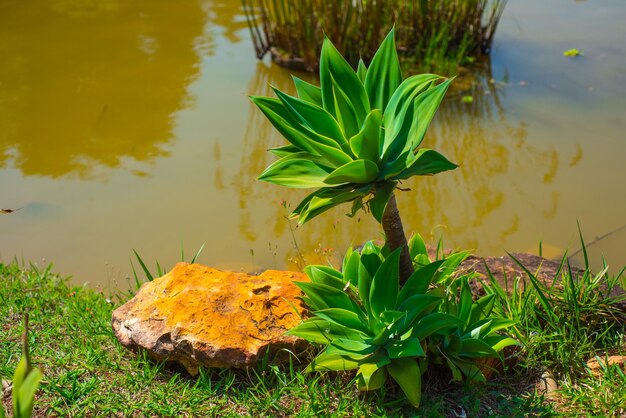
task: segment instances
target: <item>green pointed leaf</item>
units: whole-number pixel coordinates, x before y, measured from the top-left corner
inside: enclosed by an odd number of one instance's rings
[[[279,157],[282,157],[289,156],[302,151],[302,150],[291,144],[283,146],[282,146],[269,149],[268,151],[275,155]],[[312,155],[314,154],[310,154],[308,155]]]
[[[415,107],[414,114],[414,120],[408,135],[409,143],[406,150],[415,150],[421,143],[425,135],[426,131],[432,120],[449,86],[453,80],[453,77],[432,88],[427,90],[416,97],[414,103]]]
[[[411,327],[418,317],[430,312],[441,302],[441,297],[432,295],[418,294],[410,297],[403,302],[399,304],[398,309],[406,313],[405,317],[391,328],[392,333],[403,334]]]
[[[405,340],[394,340],[389,344],[385,347],[390,358],[393,359],[408,357],[422,357],[426,355],[421,345],[420,340],[414,338],[410,338]]]
[[[359,361],[361,356],[350,356],[345,353],[345,355],[334,352],[329,354],[323,351],[310,363],[305,370],[305,372],[320,371],[340,371],[356,369],[359,367]]]
[[[313,314],[332,323],[344,326],[349,329],[356,330],[369,334],[370,331],[362,317],[354,312],[343,309],[335,308],[316,310]]]
[[[390,174],[384,176],[387,178],[392,178],[395,180],[400,180],[407,179],[415,175],[433,175],[442,172],[456,169],[459,166],[447,160],[443,155],[433,150],[427,149],[420,149],[416,155],[411,165],[406,167],[403,171],[396,175],[391,172],[396,170],[394,169],[390,169]]]
[[[460,356],[472,358],[487,357],[498,357],[498,353],[488,344],[480,339],[472,338],[463,338],[461,345]]]
[[[449,328],[456,327],[462,325],[462,321],[455,316],[440,312],[436,312],[428,315],[419,320],[414,326],[410,336],[421,340],[429,336],[438,331]]]
[[[358,291],[359,297],[363,304],[365,309],[366,313],[370,314],[371,312],[369,302],[369,298],[370,290],[372,279],[365,265],[359,261],[358,268]]]
[[[459,303],[458,308],[458,317],[466,324],[468,324],[470,317],[473,301],[472,292],[470,288],[467,275],[461,278],[461,291]]]
[[[367,73],[367,68],[363,60],[359,59],[357,70],[357,75],[359,79],[364,84]]]
[[[398,248],[385,259],[376,273],[373,278],[370,290],[369,299],[369,304],[373,315],[376,319],[385,311],[394,309],[397,301],[399,281],[399,261],[401,248]]]
[[[321,89],[317,86],[311,84],[297,77],[292,75],[292,77],[299,98],[317,106],[322,107]]]
[[[400,291],[398,298],[398,303],[402,303],[410,297],[414,295],[425,294],[436,275],[443,264],[445,260],[438,260],[416,270],[408,279]]]
[[[392,196],[395,189],[398,183],[394,181],[387,181],[382,183],[377,183],[376,187],[376,191],[374,196],[369,202],[369,206],[372,214],[376,220],[380,223],[382,223],[382,219],[388,203]]]
[[[293,188],[317,188],[326,186],[323,180],[329,175],[327,169],[309,160],[303,159],[290,159],[284,160],[282,159],[275,162],[265,169],[258,179],[272,183]]]
[[[332,139],[333,142],[327,141],[325,145],[340,147],[346,144],[346,140],[340,127],[333,116],[321,107],[303,100],[288,95],[275,88],[274,91],[292,117],[299,123],[306,128],[322,137]]]
[[[372,391],[377,390],[382,388],[386,382],[388,376],[387,369],[385,367],[377,369],[374,373],[371,374],[368,384],[366,384],[365,380],[362,374],[358,374],[357,386],[359,391]]]
[[[391,363],[386,367],[389,374],[398,384],[406,396],[408,401],[416,408],[418,408],[421,400],[421,373],[417,362],[412,358],[405,357],[391,360]]]
[[[471,324],[476,322],[483,318],[489,316],[494,305],[496,300],[495,298],[495,294],[491,294],[482,297],[472,304],[470,318],[467,324]]]
[[[357,158],[371,161],[377,163],[380,157],[380,151],[382,135],[382,112],[377,109],[373,109],[367,116],[360,130],[357,134],[350,138],[349,144],[353,153]]]
[[[360,333],[342,326],[338,326],[320,318],[314,317],[309,318],[299,325],[287,331],[285,335],[297,336],[313,343],[323,344],[327,344],[334,340],[341,338],[346,338],[355,339],[359,338]]]
[[[370,111],[369,101],[364,86],[352,68],[336,49],[332,43],[326,38],[323,43],[320,59],[320,79],[323,107],[341,123],[340,112],[347,109],[337,109],[337,103],[342,104],[350,104],[356,120],[358,124],[356,131],[352,132],[343,125],[345,136],[350,137],[356,133]]]
[[[304,293],[309,298],[312,303],[311,308],[316,311],[324,309],[337,308],[349,310],[358,315],[363,315],[362,309],[344,292],[333,287],[322,284],[302,282],[294,282]]]
[[[337,339],[332,341],[330,345],[326,350],[329,354],[333,352],[346,352],[351,354],[349,355],[370,355],[375,352],[378,348],[370,343],[366,343],[362,338],[358,339]]]
[[[264,97],[257,97],[251,96],[251,101],[263,112],[270,122],[277,130],[285,138],[298,149],[312,153],[317,153],[311,143],[314,142],[307,133],[302,132],[304,129],[293,118],[279,99]]]
[[[39,385],[42,375],[38,368],[33,368],[24,380],[18,392],[20,417],[31,417],[33,407],[35,394]],[[3,407],[1,403],[0,407]]]
[[[491,346],[494,351],[499,352],[507,346],[520,345],[518,341],[510,337],[495,335],[497,336],[486,337],[483,341],[490,346]]]
[[[363,380],[363,382],[368,391],[370,389],[370,383],[374,374],[378,371],[382,369],[390,363],[390,359],[386,356],[379,354],[370,357],[364,362],[360,364],[358,373]]]
[[[394,30],[392,29],[381,44],[374,56],[367,72],[364,84],[367,93],[370,100],[370,108],[384,110],[393,94],[401,84],[402,80],[402,75],[394,38]]]
[[[315,265],[309,265],[304,268],[305,273],[311,280],[311,282],[325,284],[329,286],[334,287],[340,290],[343,290],[346,284],[341,273],[332,268],[327,266]]]
[[[362,251],[361,252],[361,262],[366,268],[370,276],[373,277],[376,273],[382,263],[382,258],[380,252],[380,250],[373,242],[369,241],[364,244]],[[369,292],[366,296],[369,297]]]
[[[429,257],[427,249],[425,242],[419,233],[414,233],[412,237],[410,238],[409,243],[409,251],[411,259],[413,260],[419,255],[424,255],[427,257]]]
[[[336,169],[329,174],[324,181],[328,185],[348,183],[364,184],[372,182],[378,175],[378,168],[376,164],[371,161],[359,159],[350,162]]]
[[[382,150],[382,155],[391,154],[389,158],[393,159],[400,154],[402,150],[408,141],[408,134],[411,128],[413,122],[414,98],[419,94],[426,90],[433,82],[442,77],[432,74],[422,74],[410,77],[403,81],[393,94],[389,102],[384,111],[383,122],[385,129],[385,133]],[[393,152],[388,152],[393,143],[396,143]]]
[[[313,196],[305,204],[300,206],[298,211],[294,211],[294,215],[297,215],[298,224],[303,224],[308,221],[334,207],[343,203],[358,199],[364,195],[364,193],[359,191],[336,191],[326,188],[325,190],[329,192],[331,191],[334,193],[320,193]]]

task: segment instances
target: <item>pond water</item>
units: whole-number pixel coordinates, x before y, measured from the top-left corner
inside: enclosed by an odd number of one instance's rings
[[[210,266],[251,271],[263,268],[296,268],[302,253],[308,262],[322,261],[331,249],[342,251],[349,245],[380,236],[380,228],[365,215],[352,220],[343,215],[349,208],[338,208],[299,228],[284,218],[305,194],[254,180],[272,158],[265,150],[283,142],[249,101],[247,95],[269,94],[269,83],[291,92],[289,71],[256,60],[238,0],[213,0],[180,2],[99,0],[0,0],[0,207],[21,210],[0,216],[0,259],[6,262],[14,258],[44,264],[53,261],[54,269],[75,281],[109,288],[125,285],[133,248],[152,266],[155,260],[168,267],[179,260],[182,246],[188,258],[204,243],[199,261]],[[397,197],[407,231],[418,231],[434,243],[442,233],[447,247],[470,248],[483,255],[502,255],[506,251],[537,251],[541,241],[545,256],[558,257],[567,248],[578,250],[577,219],[588,242],[602,237],[588,248],[595,266],[599,266],[603,254],[616,271],[626,260],[626,204],[624,159],[626,155],[626,3],[622,0],[582,1],[562,0],[509,1],[498,30],[491,60],[473,85],[454,91],[443,105],[424,143],[462,165],[458,170],[429,178],[416,178],[404,185],[412,190]],[[569,48],[577,48],[585,55],[571,59],[562,55]],[[462,96],[472,94],[473,103],[463,103]]]

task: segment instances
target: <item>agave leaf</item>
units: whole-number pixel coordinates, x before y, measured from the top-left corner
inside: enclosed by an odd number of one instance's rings
[[[272,183],[293,188],[306,188],[325,187],[323,180],[328,176],[328,169],[307,159],[292,159],[284,156],[287,160],[282,159],[275,162],[265,169],[258,179]]]
[[[337,113],[336,117],[339,124],[342,127],[346,137],[350,137],[356,135],[359,131],[362,124],[365,118],[360,118],[351,101],[348,95],[331,74],[331,79],[333,87],[333,91],[335,103],[335,108]]]
[[[385,129],[385,134],[381,153],[385,156],[394,142],[396,143],[395,149],[390,158],[393,159],[399,154],[407,142],[407,138],[413,122],[413,112],[414,108],[413,101],[416,96],[426,90],[436,80],[441,77],[433,74],[422,74],[410,77],[403,81],[393,94],[384,111],[383,122]]]
[[[371,375],[368,383],[366,384],[365,380],[362,374],[358,374],[357,386],[359,391],[371,391],[381,389],[386,382],[388,376],[387,369],[384,367],[378,369],[373,373]]]
[[[33,368],[28,374],[19,388],[17,395],[19,398],[19,412],[18,416],[26,418],[31,417],[34,401],[34,397],[40,382],[42,375],[39,369]],[[0,404],[2,408],[4,407]]]
[[[375,318],[379,318],[384,311],[395,309],[398,295],[399,277],[399,261],[401,248],[398,248],[385,259],[376,272],[373,278],[369,295],[369,303],[372,313]]]
[[[409,241],[409,251],[411,259],[414,260],[419,255],[424,255],[427,257],[429,257],[426,245],[424,240],[419,233],[415,232],[412,236]]]
[[[454,78],[450,78],[436,86],[420,94],[415,98],[414,103],[415,108],[414,113],[414,120],[408,135],[409,140],[407,144],[406,150],[415,150],[422,142],[427,129],[431,122],[449,86]]]
[[[460,356],[472,358],[487,357],[499,357],[498,353],[488,344],[480,339],[474,338],[463,338],[461,344],[461,349],[459,355]]]
[[[327,185],[331,185],[348,183],[365,184],[369,183],[376,179],[379,172],[376,164],[368,160],[358,159],[359,160],[354,160],[342,166],[337,168],[326,177],[324,181]]]
[[[311,280],[311,282],[325,284],[329,286],[334,287],[340,290],[343,290],[345,286],[345,282],[341,273],[332,268],[327,266],[317,265],[309,265],[304,268],[305,273]]]
[[[327,344],[336,339],[341,338],[346,338],[355,339],[359,338],[360,332],[348,329],[345,327],[330,323],[327,321],[317,317],[313,317],[307,319],[302,323],[287,331],[285,335],[297,336],[313,343],[323,344]]]
[[[384,174],[385,178],[392,178],[395,180],[407,179],[415,175],[433,175],[442,172],[456,169],[459,166],[451,162],[445,157],[436,151],[428,149],[420,149],[414,158],[411,165],[405,165],[405,167],[398,175],[394,174],[397,170],[396,166],[391,166],[387,170],[390,174]]]
[[[340,147],[346,145],[346,140],[340,127],[334,117],[321,107],[301,99],[296,98],[286,94],[274,88],[274,91],[287,110],[295,120],[306,128],[319,135],[323,138],[330,138],[334,142],[326,141],[325,145]]]
[[[371,309],[369,303],[369,297],[372,278],[365,265],[359,260],[358,271],[358,291],[359,297],[363,304],[365,309],[366,313],[371,314]]]
[[[362,83],[364,83],[368,71],[366,66],[363,60],[359,59],[357,70],[357,75],[359,79]]]
[[[402,75],[399,61],[396,49],[394,36],[395,36],[393,28],[383,41],[374,56],[367,72],[364,83],[366,91],[370,100],[370,108],[384,110],[386,107],[392,95],[400,85],[402,81]]]
[[[438,331],[449,328],[456,327],[462,325],[462,321],[457,317],[449,314],[438,312],[434,312],[422,318],[414,325],[410,335],[410,337],[421,340],[429,336]]]
[[[326,38],[323,43],[320,58],[320,79],[323,107],[338,120],[340,119],[340,113],[342,109],[337,109],[337,103],[349,104],[353,111],[358,125],[355,131],[351,132],[343,126],[346,137],[350,137],[354,135],[365,119],[370,110],[369,101],[364,87],[353,69],[336,49],[330,40]],[[339,98],[336,97],[340,91],[342,93]]]
[[[333,287],[323,284],[300,282],[294,282],[304,293],[311,301],[310,307],[315,311],[332,308],[337,308],[349,310],[358,315],[363,315],[362,309],[344,292]]]
[[[411,404],[415,407],[418,408],[421,400],[421,374],[420,369],[415,359],[406,357],[394,359],[386,366],[390,376],[397,382]]]
[[[482,297],[472,304],[470,317],[467,324],[471,324],[476,322],[485,317],[490,315],[491,312],[495,303],[495,294],[491,294]]]
[[[377,183],[376,187],[376,191],[374,196],[369,202],[369,206],[372,214],[376,220],[380,223],[382,223],[382,219],[388,203],[392,196],[395,189],[398,183],[394,181],[386,181],[381,183]]]
[[[377,163],[380,157],[380,150],[382,135],[382,112],[378,109],[373,109],[367,116],[359,132],[348,140],[353,153],[357,158],[371,161]]]
[[[392,327],[392,333],[404,334],[407,329],[412,326],[416,319],[424,313],[428,313],[440,302],[441,297],[423,294],[418,294],[410,297],[400,304],[398,308],[400,310],[406,312],[406,316]]]
[[[327,353],[323,351],[306,367],[305,372],[320,371],[339,371],[355,369],[359,367],[359,361],[365,356],[351,355],[348,353],[341,353],[337,352]]]
[[[313,314],[332,323],[340,325],[352,330],[357,330],[367,334],[371,333],[362,316],[349,310],[337,308],[330,308],[315,311]]]
[[[297,123],[289,113],[281,101],[278,99],[266,97],[250,96],[251,101],[263,112],[270,122],[278,131],[288,141],[300,150],[318,154],[313,145],[314,140],[310,138],[309,133]]]
[[[366,268],[370,276],[373,277],[376,273],[382,263],[382,258],[380,252],[380,250],[373,242],[369,241],[365,243],[361,252],[361,261]],[[369,299],[369,292],[367,296]]]
[[[464,276],[461,280],[461,291],[459,303],[458,308],[458,316],[465,324],[469,323],[473,302],[472,292],[469,285],[467,276]]]
[[[333,340],[327,350],[328,353],[335,352],[347,352],[351,354],[366,355],[370,355],[375,352],[378,348],[377,347],[365,342],[361,339],[356,340],[352,339],[341,338]]]
[[[20,411],[21,409],[19,392],[27,375],[29,371],[29,366],[27,358],[24,356],[22,356],[14,373],[13,378],[13,388],[12,392],[13,404],[13,411]],[[0,402],[0,408],[2,405]]]
[[[439,270],[444,263],[445,260],[438,260],[416,270],[407,280],[400,291],[398,298],[398,304],[402,303],[412,296],[426,293],[431,283],[436,276]]]
[[[294,212],[298,218],[298,224],[302,225],[306,222],[334,207],[343,203],[357,199],[363,196],[363,192],[358,191],[346,192],[340,191],[329,197],[321,197],[322,195],[316,195],[311,198],[306,205],[301,208],[298,212]]]
[[[288,145],[272,148],[268,150],[270,152],[275,155],[279,157],[283,157],[291,155],[295,153],[301,152],[302,150],[291,144],[288,144]],[[315,155],[313,154],[308,154],[311,155]]]
[[[456,271],[458,267],[469,255],[469,251],[461,251],[463,252],[454,253],[449,255],[445,258],[440,270],[440,274],[435,278],[434,277],[433,283],[437,284],[440,283],[445,283],[452,274]]]
[[[358,373],[363,380],[364,386],[370,390],[370,383],[374,374],[381,369],[390,364],[390,359],[385,355],[378,353],[369,357],[364,361],[360,364]]]
[[[482,383],[486,382],[486,378],[478,366],[470,362],[456,361],[455,363],[458,368],[466,375],[469,381],[478,382],[482,382]]]
[[[421,345],[420,339],[413,338],[409,338],[404,340],[392,340],[392,342],[385,347],[390,358],[393,359],[408,357],[421,357],[426,355]]]
[[[317,106],[322,107],[321,88],[309,83],[297,77],[292,75],[292,78],[299,98]]]
[[[494,336],[487,337],[482,340],[487,344],[490,345],[494,351],[499,352],[503,349],[508,346],[516,345],[520,345],[519,341],[516,340],[510,337],[504,336],[496,335]]]

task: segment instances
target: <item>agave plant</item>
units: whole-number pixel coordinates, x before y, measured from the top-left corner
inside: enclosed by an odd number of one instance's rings
[[[392,29],[376,52],[368,69],[362,60],[356,71],[347,62],[328,39],[324,39],[320,59],[320,86],[315,86],[295,77],[294,81],[298,97],[294,97],[274,88],[277,98],[250,97],[273,125],[288,141],[288,145],[269,150],[281,158],[265,169],[258,179],[293,188],[316,188],[297,206],[292,215],[301,224],[340,204],[352,202],[352,214],[365,206],[382,225],[390,248],[402,248],[400,276],[402,283],[407,280],[413,270],[403,229],[393,194],[400,182],[416,175],[431,175],[458,167],[436,151],[419,147],[430,123],[452,80],[433,74],[414,75],[403,81]]]
[[[413,292],[413,284],[422,283],[423,276],[438,273],[438,268],[424,267],[416,271],[407,282],[408,287],[399,290],[399,248],[384,258],[381,249],[368,242],[360,253],[349,249],[344,260],[342,272],[326,266],[308,266],[305,270],[312,282],[295,283],[305,292],[304,300],[313,311],[313,316],[287,333],[315,342],[328,345],[308,366],[307,371],[349,370],[358,369],[358,385],[360,390],[373,390],[381,388],[389,376],[397,382],[412,405],[419,406],[421,395],[421,371],[417,359],[425,356],[426,338],[437,331],[461,325],[461,321],[455,316],[435,311],[442,297],[426,292]]]
[[[423,261],[403,286],[399,286],[399,249],[390,253],[370,242],[365,245],[360,253],[349,249],[343,261],[342,272],[326,266],[308,266],[305,271],[312,282],[296,284],[304,291],[304,299],[314,315],[288,333],[326,346],[308,367],[308,371],[346,370],[357,369],[358,386],[360,390],[374,390],[380,388],[389,377],[396,381],[412,405],[419,406],[421,395],[421,376],[429,362],[440,364],[445,362],[452,372],[454,378],[461,379],[461,373],[475,380],[485,380],[476,358],[499,357],[498,350],[517,341],[496,332],[514,324],[511,320],[490,317],[494,299],[491,295],[473,302],[466,276],[456,277],[457,266],[467,257],[467,252],[453,253],[442,259],[430,261],[420,236],[416,235],[411,241],[411,254]],[[459,281],[463,282],[460,300],[456,302],[456,291]]]

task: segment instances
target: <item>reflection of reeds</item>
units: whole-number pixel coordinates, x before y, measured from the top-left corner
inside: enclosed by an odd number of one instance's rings
[[[349,61],[355,65],[360,56],[368,62],[391,26],[395,24],[398,49],[404,59],[416,65],[419,69],[447,73],[455,73],[456,66],[468,59],[489,52],[495,31],[507,0],[338,0],[334,1],[312,0],[242,0],[257,54],[260,59],[270,50],[275,59],[313,71],[317,68],[319,51],[324,34],[328,36]]]

